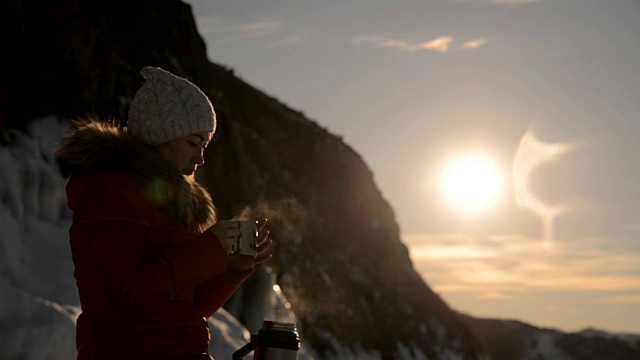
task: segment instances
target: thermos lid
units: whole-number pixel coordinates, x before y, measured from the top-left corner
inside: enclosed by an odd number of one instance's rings
[[[271,321],[264,321],[262,329],[259,330],[259,336],[255,337],[257,341],[256,346],[287,349],[294,350],[299,350],[300,346],[300,341],[295,324],[291,323]]]
[[[263,323],[262,330],[271,331],[283,331],[292,332],[297,334],[297,329],[295,324],[293,323],[284,322],[272,321],[265,320]]]

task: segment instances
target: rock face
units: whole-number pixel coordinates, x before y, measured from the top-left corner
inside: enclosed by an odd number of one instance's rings
[[[232,216],[244,207],[257,216],[267,216],[271,221],[272,235],[276,242],[276,255],[271,265],[276,269],[279,284],[301,320],[304,337],[321,356],[330,358],[332,352],[338,352],[337,344],[351,350],[361,348],[368,352],[378,352],[382,358],[399,358],[399,343],[432,359],[446,350],[456,354],[461,358],[478,358],[477,348],[473,339],[458,318],[437,295],[432,292],[413,269],[405,246],[400,242],[398,228],[391,210],[372,181],[372,175],[360,157],[341,141],[304,117],[247,85],[222,68],[212,66],[215,88],[212,99],[223,116],[219,136],[210,147],[210,165],[203,168],[204,178],[211,181],[212,197],[219,201],[221,213]],[[228,181],[229,174],[234,181]]]
[[[200,174],[211,193],[223,219],[237,216],[268,217],[275,245],[275,256],[270,265],[283,292],[300,321],[299,328],[307,344],[323,359],[342,354],[389,359],[393,358],[450,357],[465,359],[481,358],[477,343],[455,313],[430,289],[413,269],[405,246],[401,243],[393,212],[373,183],[372,174],[357,153],[336,137],[295,111],[246,84],[229,70],[207,61],[204,42],[197,32],[190,6],[176,0],[78,1],[43,1],[36,5],[32,2],[17,0],[3,3],[0,16],[3,38],[9,40],[3,52],[0,94],[3,98],[0,119],[3,127],[25,129],[31,120],[48,114],[72,118],[88,115],[125,118],[130,100],[142,81],[137,71],[144,65],[160,66],[192,80],[210,96],[218,115],[219,131],[207,154],[207,164]],[[246,318],[255,286],[249,281],[229,306],[238,319]]]
[[[37,117],[54,114],[71,118],[79,115],[96,114],[103,116],[117,116],[126,112],[129,100],[139,85],[137,72],[143,65],[161,64],[202,83],[211,81],[206,74],[208,61],[204,55],[205,46],[197,32],[190,7],[178,1],[129,0],[97,1],[75,0],[65,1],[45,0],[36,2],[11,0],[0,3],[0,36],[2,43],[0,82],[0,124],[9,127],[24,128],[25,123]]]

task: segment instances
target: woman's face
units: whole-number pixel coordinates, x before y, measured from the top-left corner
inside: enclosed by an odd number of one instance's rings
[[[209,143],[213,133],[210,131],[203,131],[178,139],[161,144],[156,147],[157,151],[179,169],[183,175],[191,175],[196,171],[197,167],[204,165],[203,151]]]

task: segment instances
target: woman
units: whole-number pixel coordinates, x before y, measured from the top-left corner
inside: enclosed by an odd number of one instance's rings
[[[270,259],[268,233],[263,229],[267,219],[259,221],[258,256],[229,255],[220,240],[239,235],[239,231],[216,223],[215,209],[206,190],[196,182],[193,173],[204,164],[203,152],[216,129],[215,112],[206,95],[192,83],[159,68],[145,67],[141,72],[146,81],[136,94],[131,105],[127,127],[123,129],[97,121],[83,121],[63,142],[55,156],[61,173],[68,178],[67,191],[69,205],[73,212],[70,240],[82,312],[77,322],[78,359],[210,359],[208,352],[210,335],[206,319],[215,313],[253,271],[253,266]]]

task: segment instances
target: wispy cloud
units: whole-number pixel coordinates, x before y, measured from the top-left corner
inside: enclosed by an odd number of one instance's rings
[[[412,42],[407,40],[388,38],[371,34],[370,36],[361,36],[353,38],[351,42],[358,43],[362,43],[371,44],[376,47],[381,48],[391,48],[405,51],[414,52],[422,50],[428,50],[440,53],[446,53],[451,49],[455,39],[451,36],[445,35],[423,42]],[[484,39],[478,39],[465,42],[461,45],[461,48],[470,49],[476,49],[486,44],[488,40]]]
[[[421,49],[432,50],[442,53],[446,53],[449,49],[449,47],[453,40],[453,37],[449,36],[443,36],[432,40],[415,45],[415,50],[423,50]]]
[[[451,2],[460,3],[491,3],[501,5],[519,5],[536,2],[541,1],[539,0],[450,0]]]
[[[597,300],[596,299],[596,303],[609,304],[640,304],[640,294],[636,294],[632,295],[623,295],[617,296],[607,297]]]
[[[521,5],[522,4],[536,2],[540,0],[493,0],[490,2],[497,4],[517,5]]]
[[[406,41],[394,39],[387,39],[383,37],[375,35],[370,35],[366,36],[360,36],[352,38],[351,41],[358,44],[362,43],[367,44],[371,44],[379,48],[394,48],[406,51],[411,51],[411,44]]]
[[[249,39],[259,38],[275,34],[282,29],[283,24],[277,21],[267,20],[262,20],[245,23],[232,23],[219,17],[213,16],[197,16],[196,20],[199,32],[204,35],[208,35],[213,34],[219,37],[217,41],[223,43]]]
[[[482,39],[471,40],[463,43],[460,47],[464,49],[475,49],[479,48],[483,46],[487,43],[487,39],[481,38]]]
[[[288,35],[280,39],[273,42],[268,45],[269,48],[278,48],[290,46],[300,42],[307,38],[308,38],[308,34],[301,32],[300,33],[296,33]]]
[[[517,293],[528,291],[587,291],[613,293],[640,293],[640,254],[613,250],[603,242],[592,240],[566,242],[558,241],[552,249],[545,247],[543,240],[516,235],[490,236],[481,238],[459,234],[449,234],[427,235],[404,235],[403,241],[409,245],[412,259],[416,268],[438,292],[459,292],[472,293],[479,298],[506,299]],[[602,303],[640,303],[640,296],[623,294],[601,299]]]

